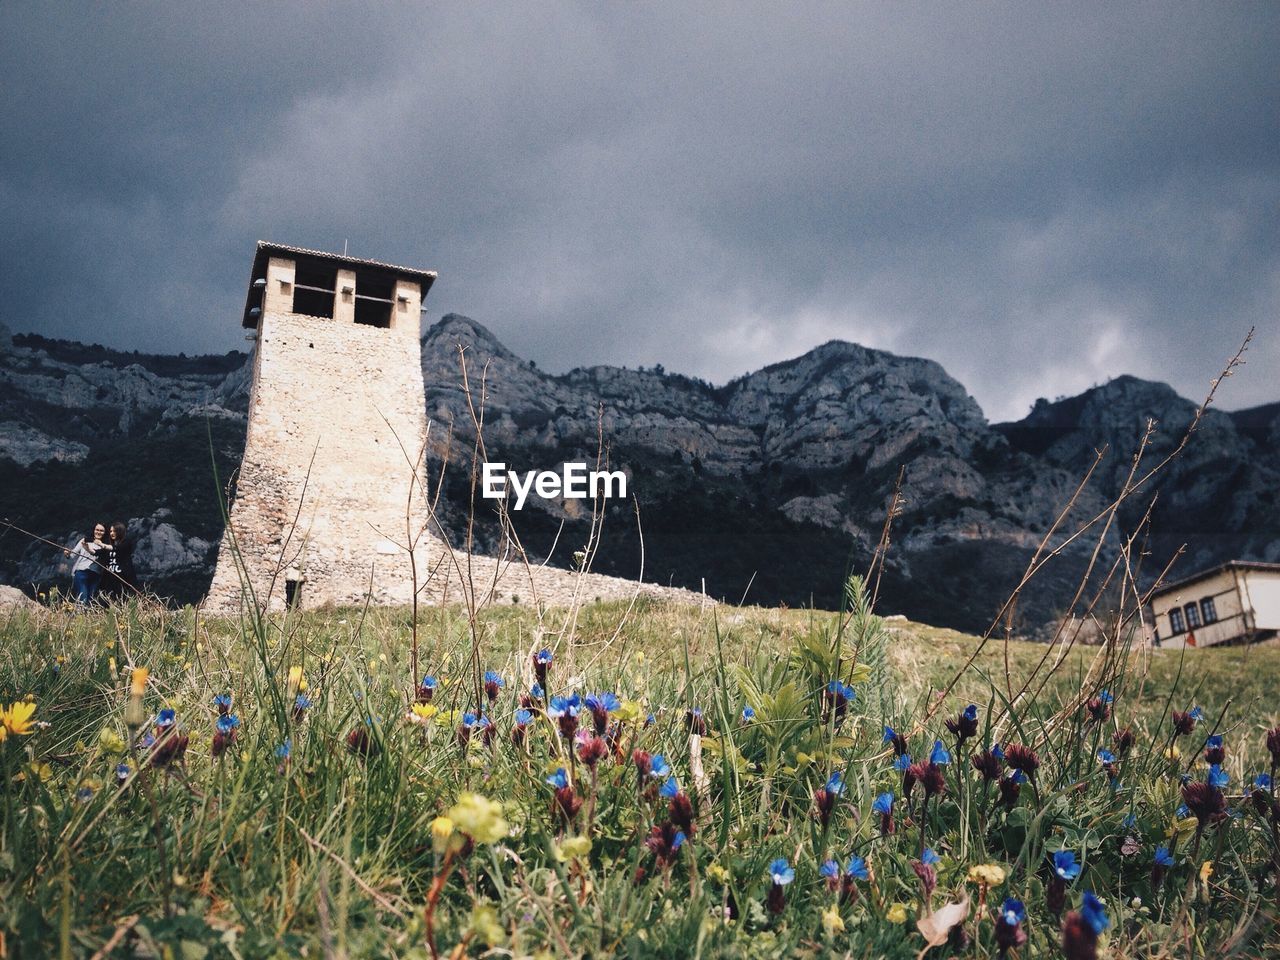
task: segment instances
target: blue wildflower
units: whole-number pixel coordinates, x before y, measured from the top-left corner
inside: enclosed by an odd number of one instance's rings
[[[1202,720],[1204,716],[1204,713],[1201,707],[1197,706],[1193,706],[1189,713],[1190,718],[1197,721]]]
[[[549,665],[553,662],[553,652],[545,648],[536,653],[534,657],[535,663],[545,667]]]
[[[824,861],[820,868],[819,873],[823,878],[832,879],[838,877],[840,870],[839,864],[834,860],[829,859]]]
[[[756,716],[756,711],[749,705],[743,707],[741,714],[741,720],[745,723],[749,723],[754,720]]]
[[[1111,925],[1103,903],[1090,891],[1085,891],[1080,911],[1081,916],[1094,932],[1099,935]]]
[[[873,812],[883,815],[887,815],[893,813],[894,795],[892,792],[883,792],[876,797],[872,808]]]
[[[969,704],[962,713],[962,716],[969,721],[976,721],[978,717],[978,708],[976,704]]]
[[[676,777],[673,775],[668,777],[659,790],[660,795],[664,798],[669,799],[676,797],[680,792],[679,784]]]
[[[993,742],[990,747],[990,753],[998,760],[1004,760],[1004,752],[998,742]]]
[[[885,725],[882,742],[885,744],[889,744],[895,741],[897,735],[895,730],[891,726]]]
[[[621,706],[621,700],[612,692],[586,696],[584,704],[590,712],[602,711],[606,713],[617,711]]]
[[[535,682],[530,689],[530,696],[535,700],[541,700],[545,698],[545,692],[541,684]]]
[[[845,870],[846,875],[851,878],[865,881],[869,879],[869,871],[865,859],[856,855],[852,855],[849,860]]]
[[[311,707],[313,703],[306,695],[301,693],[296,696],[294,704],[294,712],[302,712]]]
[[[1022,770],[1018,769],[1009,775],[1008,779],[1017,784],[1021,784],[1026,782],[1027,778],[1025,774]]]
[[[518,709],[515,714],[515,721],[518,726],[527,726],[531,721],[533,717],[532,712],[526,709]]]
[[[1136,826],[1137,822],[1136,814],[1131,812],[1124,817],[1121,824],[1127,829],[1130,829]]]
[[[581,708],[581,701],[578,695],[574,694],[571,698],[560,696],[552,698],[547,709],[548,716],[553,719],[559,719],[563,717],[577,717]]]
[[[423,677],[420,683],[420,687],[425,690],[434,691],[439,687],[439,681],[434,675],[428,675]]]
[[[845,786],[842,773],[839,771],[834,771],[831,775],[825,785],[824,789],[830,794],[839,795],[843,793]]]
[[[899,772],[905,772],[912,763],[912,758],[906,753],[895,758],[893,765],[894,769]]]
[[[684,831],[677,831],[672,840],[671,848],[673,852],[679,849],[687,839]]]
[[[549,785],[556,789],[565,789],[568,785],[568,778],[565,770],[562,766],[552,775],[546,778],[545,782]]]
[[[123,762],[116,765],[115,770],[115,775],[118,781],[122,782],[128,779],[132,771],[130,765]]]
[[[1216,734],[1207,737],[1205,746],[1209,749],[1221,748],[1224,744],[1224,736]]]
[[[1159,845],[1154,854],[1154,863],[1162,867],[1170,867],[1174,865],[1175,861],[1168,847],[1164,845]]]
[[[231,735],[235,730],[241,726],[241,722],[237,715],[233,714],[227,714],[218,717],[215,725],[218,732],[225,736]]]
[[[1071,882],[1079,876],[1082,867],[1076,861],[1074,852],[1067,850],[1061,850],[1053,853],[1053,870],[1058,877]]]
[[[1116,756],[1107,749],[1100,749],[1097,754],[1097,758],[1103,765],[1110,765],[1116,762]]]
[[[291,759],[292,749],[292,744],[291,739],[287,739],[277,747],[275,753],[278,759],[283,761],[287,761]]]
[[[1025,921],[1026,915],[1024,904],[1019,900],[1012,898],[1006,898],[1000,909],[1000,919],[1009,926],[1015,926]]]
[[[926,848],[920,858],[920,862],[927,866],[931,866],[940,862],[941,856],[935,852],[932,848]]]
[[[1254,789],[1269,791],[1272,786],[1272,777],[1266,773],[1261,773],[1254,778],[1253,785]]]
[[[1110,704],[1114,701],[1114,697],[1108,690],[1104,689],[1098,693],[1098,698],[1104,703]]]
[[[792,882],[795,878],[795,874],[788,861],[784,858],[778,858],[771,862],[769,869],[769,873],[773,884],[779,886],[783,886]]]
[[[220,713],[225,713],[232,706],[232,698],[230,694],[224,694],[215,695],[212,701],[213,705],[218,709]]]
[[[155,719],[154,724],[158,729],[166,729],[173,726],[176,721],[176,714],[174,709],[170,708],[165,708],[160,711]]]
[[[935,740],[934,745],[929,758],[929,762],[938,765],[944,765],[951,763],[951,755],[944,747],[941,740]]]
[[[669,764],[665,759],[664,755],[656,754],[651,759],[649,772],[652,777],[659,778],[665,778],[671,775],[671,768]]]
[[[1175,817],[1179,819],[1186,819],[1192,814],[1189,808],[1185,803],[1180,805],[1175,811]]]
[[[1214,764],[1209,767],[1207,777],[1207,781],[1210,785],[1220,789],[1226,787],[1230,780],[1229,776],[1218,764]]]

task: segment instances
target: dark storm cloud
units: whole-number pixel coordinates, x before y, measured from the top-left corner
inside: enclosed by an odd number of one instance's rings
[[[0,161],[8,326],[144,349],[220,351],[241,345],[236,321],[253,240],[265,237],[439,269],[428,317],[453,309],[485,321],[512,349],[552,370],[593,363],[657,364],[720,381],[836,337],[940,360],[997,419],[1020,415],[1036,396],[1072,393],[1123,371],[1166,381],[1197,398],[1250,324],[1261,328],[1247,369],[1223,390],[1227,407],[1276,400],[1277,338],[1280,72],[1274,65],[1280,15],[1273,6],[1058,6],[1031,14],[1023,6],[781,5],[699,7],[583,4],[473,7],[296,4],[10,8],[0,64],[6,149]]]

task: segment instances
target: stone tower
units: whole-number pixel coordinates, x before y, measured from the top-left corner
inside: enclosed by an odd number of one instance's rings
[[[246,584],[260,606],[278,610],[288,604],[311,608],[324,603],[407,603],[414,587],[405,542],[426,524],[425,470],[417,461],[427,436],[419,338],[421,304],[436,277],[436,273],[265,242],[258,242],[242,324],[255,331],[254,368],[243,462],[234,480],[230,513],[206,607],[225,611],[249,602]],[[417,558],[419,579],[426,579],[426,536],[421,537]]]

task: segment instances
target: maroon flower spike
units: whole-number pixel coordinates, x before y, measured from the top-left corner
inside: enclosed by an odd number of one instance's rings
[[[1163,883],[1167,872],[1167,866],[1156,861],[1153,865],[1151,873],[1151,882],[1153,889],[1159,890]]]
[[[552,805],[552,815],[563,820],[566,826],[572,823],[582,805],[582,799],[577,796],[571,786],[566,786],[555,789]]]
[[[680,837],[681,832],[677,825],[669,821],[653,826],[644,844],[655,856],[660,866],[670,865],[677,858],[679,849],[686,837]]]
[[[920,881],[924,890],[924,899],[928,900],[936,886],[937,878],[935,869],[932,865],[923,863],[922,861],[912,859],[911,864],[913,869]]]
[[[1065,904],[1066,896],[1066,883],[1064,879],[1055,873],[1050,876],[1046,889],[1046,906],[1050,914],[1055,918],[1060,917]]]
[[[1001,761],[994,753],[989,750],[971,756],[971,762],[973,767],[982,777],[985,782],[989,783],[1000,778],[1001,770]]]
[[[151,748],[149,761],[154,767],[163,768],[183,762],[190,737],[171,729],[166,734],[161,736]]]
[[[214,733],[211,745],[211,757],[215,759],[223,755],[234,738],[234,731],[230,734],[224,734],[219,731]]]
[[[687,836],[692,836],[695,830],[692,807],[690,798],[681,790],[669,800],[668,811],[670,819],[685,832]]]
[[[1006,956],[1010,950],[1017,949],[1024,945],[1027,939],[1027,935],[1020,922],[1008,923],[1003,915],[998,914],[995,926],[995,940],[1001,957]]]
[[[521,708],[534,713],[540,713],[542,709],[542,701],[533,697],[529,694],[522,694],[519,700]]]
[[[1204,752],[1205,761],[1210,764],[1216,764],[1221,765],[1225,759],[1225,747],[1221,744],[1214,746],[1207,746]]]
[[[369,731],[367,725],[361,724],[350,731],[346,739],[346,743],[349,751],[360,756],[369,756],[377,753],[378,747],[377,743]]]
[[[1098,722],[1103,722],[1110,718],[1111,712],[1111,708],[1109,703],[1101,698],[1096,696],[1087,701],[1086,706],[1091,720]]]
[[[923,773],[918,777],[925,793],[926,801],[930,796],[941,795],[946,792],[946,786],[944,774],[940,766],[932,762],[924,764]]]
[[[652,769],[652,755],[646,751],[637,748],[633,750],[631,759],[637,770],[640,784],[644,784]]]
[[[1022,771],[1029,778],[1034,777],[1041,761],[1038,756],[1032,749],[1021,744],[1010,744],[1004,751],[1006,764],[1011,768]]]
[[[828,825],[838,796],[835,792],[820,787],[813,793],[814,814],[825,829]]]
[[[1181,790],[1183,801],[1198,820],[1200,828],[1219,822],[1227,817],[1225,799],[1220,789],[1207,782],[1193,781],[1182,786]]]
[[[767,908],[772,915],[779,915],[784,911],[786,905],[785,886],[777,884],[771,884],[769,892],[766,901]]]
[[[1267,731],[1266,736],[1266,746],[1271,755],[1272,765],[1273,769],[1280,766],[1280,726]]]
[[[909,803],[915,786],[920,780],[924,773],[927,764],[922,761],[910,764],[903,773],[903,789],[904,799]]]
[[[537,682],[544,691],[547,686],[547,675],[550,662],[549,656],[541,656],[540,653],[534,653],[531,658],[533,667]]]
[[[999,781],[1000,797],[1002,805],[1008,810],[1012,810],[1016,805],[1020,795],[1021,785],[1017,780],[1010,776],[1006,776]]]
[[[890,742],[895,756],[902,756],[908,754],[908,745],[905,736],[899,732],[894,732],[889,742]]]
[[[579,758],[590,768],[594,768],[599,761],[608,754],[608,746],[605,740],[598,736],[589,735],[580,742],[578,750]]]
[[[1177,711],[1173,711],[1172,716],[1173,727],[1176,735],[1187,735],[1194,731],[1196,724],[1196,718],[1192,716],[1190,712]]]
[[[895,819],[891,809],[890,811],[881,814],[880,831],[881,836],[886,836],[896,833]]]
[[[1116,754],[1121,757],[1125,756],[1132,748],[1135,742],[1135,735],[1131,727],[1126,727],[1114,732],[1112,738]]]
[[[487,717],[482,717],[479,722],[482,732],[482,740],[485,745],[492,747],[497,736],[498,731],[497,726],[491,718]]]
[[[954,718],[945,720],[944,724],[948,730],[956,738],[958,747],[978,733],[978,720],[975,712],[971,717],[967,712],[962,712]]]
[[[527,731],[527,725],[523,724],[517,724],[513,726],[510,737],[513,744],[519,747],[525,743]]]
[[[578,726],[578,717],[567,712],[558,717],[558,723],[561,734],[566,740],[572,741],[575,736]]]
[[[421,684],[417,687],[416,694],[416,702],[424,704],[432,701],[435,691],[435,687],[423,684]]]
[[[1097,935],[1079,912],[1073,911],[1067,915],[1062,928],[1063,942],[1063,951],[1068,960],[1097,960]]]
[[[456,741],[459,746],[464,748],[468,745],[472,732],[472,727],[464,722],[457,727],[456,734]]]

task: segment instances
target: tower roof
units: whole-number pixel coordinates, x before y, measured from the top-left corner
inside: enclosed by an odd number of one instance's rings
[[[337,266],[358,269],[364,272],[373,271],[400,278],[416,281],[421,285],[421,298],[424,302],[428,292],[438,275],[436,271],[407,267],[365,258],[350,257],[345,255],[259,240],[257,243],[245,309],[244,326],[251,327],[255,325],[248,313],[254,304],[253,281],[266,276],[267,262],[273,256],[294,259],[306,259],[323,261]]]

